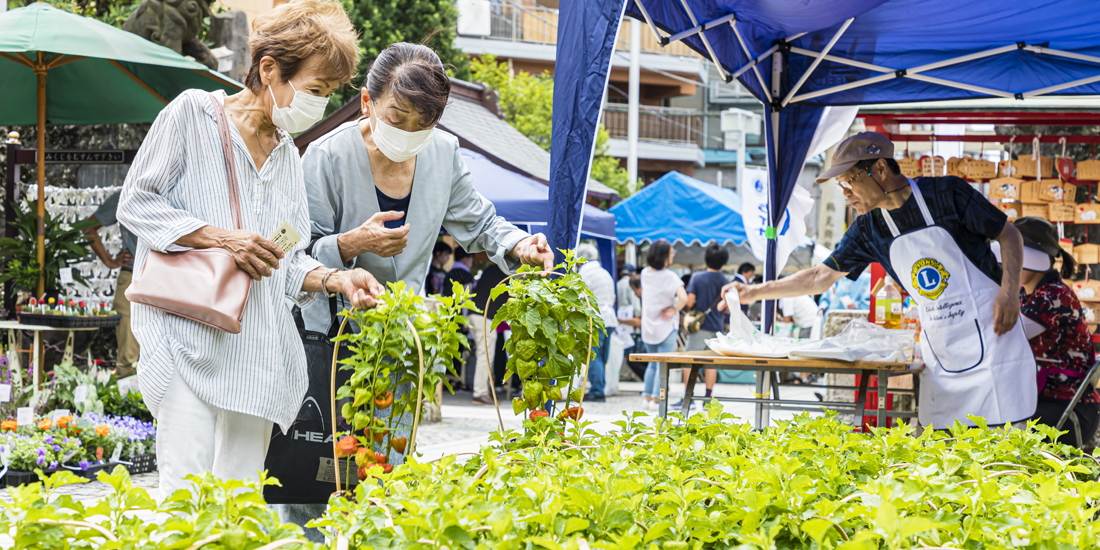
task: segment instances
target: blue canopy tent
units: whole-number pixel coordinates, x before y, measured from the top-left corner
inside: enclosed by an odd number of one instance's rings
[[[461,154],[472,175],[475,189],[493,203],[498,214],[510,222],[533,232],[543,231],[550,218],[550,212],[548,195],[549,189],[545,184],[497,165],[479,153],[463,148]],[[585,203],[580,234],[582,238],[595,239],[599,250],[601,263],[615,278],[617,265],[614,247],[616,220],[614,215]]]
[[[964,3],[946,0],[608,0],[571,0],[561,2],[560,29],[555,75],[554,166],[580,162],[565,155],[576,155],[595,140],[588,127],[565,117],[590,116],[593,126],[604,90],[591,85],[608,66],[610,50],[603,46],[619,32],[615,26],[607,27],[605,36],[593,35],[619,6],[629,15],[645,22],[663,44],[682,41],[714,64],[726,82],[736,78],[764,103],[769,179],[769,226],[777,228],[825,111],[831,106],[961,99],[992,96],[1019,99],[1048,95],[1100,94],[1100,11],[1091,3],[1074,0],[1005,0],[994,3]],[[551,196],[557,208],[569,208],[569,197],[583,197],[583,184],[576,169],[568,173],[552,171]],[[775,230],[770,228],[765,278],[775,278]],[[765,307],[765,326],[769,331],[774,320],[774,307]],[[567,242],[571,228],[563,226],[551,232]],[[558,100],[576,103],[566,111],[558,111]]]

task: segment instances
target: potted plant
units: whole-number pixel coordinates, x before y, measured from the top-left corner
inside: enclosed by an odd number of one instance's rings
[[[578,420],[583,413],[580,405],[583,401],[586,366],[591,361],[592,349],[605,329],[595,298],[576,270],[584,261],[575,257],[571,250],[564,250],[565,261],[554,268],[556,277],[526,265],[491,291],[491,300],[506,292],[510,295],[509,300],[499,308],[493,320],[492,331],[503,322],[510,323],[511,335],[505,345],[508,359],[504,381],[515,375],[522,381],[523,395],[512,402],[513,412],[518,415],[527,412],[530,422],[550,414],[542,408],[549,401],[566,401],[558,419]],[[574,387],[574,382],[578,374],[583,374],[580,384]]]
[[[359,479],[392,471],[391,452],[405,455],[412,452],[423,401],[433,401],[435,387],[441,382],[454,393],[444,373],[454,373],[454,361],[467,341],[458,331],[468,322],[461,312],[465,309],[476,310],[467,289],[458,284],[453,285],[453,296],[433,298],[435,307],[428,307],[423,298],[415,294],[402,282],[391,283],[375,308],[362,311],[345,311],[340,334],[333,340],[338,343],[346,341],[353,356],[340,361],[340,369],[353,371],[347,382],[334,392],[333,410],[340,399],[345,401],[340,410],[343,421],[339,432],[334,425],[334,446],[337,469],[337,488],[341,487],[340,479],[349,479],[353,458]],[[408,416],[412,414],[410,437],[395,437],[398,431],[410,428]],[[354,321],[359,331],[343,334],[349,321]],[[349,459],[343,472],[339,472],[341,458]]]
[[[0,237],[0,261],[5,266],[4,273],[0,273],[0,284],[12,280],[18,288],[29,292],[33,295],[37,293],[37,280],[40,274],[44,276],[47,297],[57,297],[60,287],[60,270],[73,262],[83,259],[88,253],[88,244],[83,232],[96,224],[90,220],[82,220],[69,225],[47,212],[44,219],[45,237],[45,260],[44,271],[39,265],[37,259],[37,201],[26,201],[23,206],[13,204],[16,220],[10,223],[16,228],[19,234],[18,238]],[[76,282],[85,283],[82,277],[75,269],[72,276]]]

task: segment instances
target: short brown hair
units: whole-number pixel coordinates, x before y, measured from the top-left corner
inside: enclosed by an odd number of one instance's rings
[[[291,0],[254,19],[252,26],[252,31],[249,43],[252,59],[245,81],[246,86],[256,93],[263,89],[259,71],[260,60],[266,56],[272,57],[279,69],[282,81],[287,82],[297,74],[309,60],[315,56],[323,79],[346,84],[354,78],[359,60],[358,35],[340,2],[332,0]]]
[[[364,85],[372,99],[380,100],[387,91],[394,93],[396,97],[409,102],[422,118],[420,122],[422,127],[432,126],[439,121],[448,103],[451,85],[450,80],[440,59],[435,52],[426,46],[402,42],[390,45],[381,52],[371,65]]]

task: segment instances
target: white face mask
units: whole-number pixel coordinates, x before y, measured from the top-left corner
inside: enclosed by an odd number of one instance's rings
[[[280,108],[270,86],[269,91],[273,100],[272,121],[276,126],[290,133],[297,133],[307,130],[323,118],[328,99],[326,98],[299,91],[290,83],[295,92],[291,102],[289,106]]]
[[[371,126],[373,139],[381,152],[390,160],[397,163],[403,162],[415,156],[431,144],[434,138],[433,128],[415,132],[408,132],[387,124],[378,117],[377,108],[372,102],[376,121],[368,117],[368,122]]]

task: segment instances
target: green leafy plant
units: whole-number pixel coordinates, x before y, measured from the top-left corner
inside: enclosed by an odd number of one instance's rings
[[[35,293],[39,272],[37,258],[37,201],[28,201],[23,206],[13,205],[17,220],[10,222],[19,232],[19,238],[0,237],[0,258],[4,258],[6,272],[0,275],[0,283],[14,280],[22,286],[31,281],[29,270],[33,270],[34,283],[21,288]],[[44,220],[45,230],[45,262],[44,271],[46,292],[58,291],[60,283],[60,269],[85,257],[90,252],[83,232],[94,225],[95,221],[83,220],[67,225],[47,211]],[[72,275],[75,281],[83,284],[84,280],[75,269]]]
[[[603,321],[598,312],[596,300],[576,270],[584,261],[574,257],[572,250],[564,250],[565,261],[554,268],[562,276],[546,277],[538,268],[522,266],[515,277],[493,289],[490,295],[493,300],[507,291],[510,297],[498,310],[492,322],[492,330],[505,321],[511,328],[511,336],[505,344],[508,359],[504,381],[516,374],[523,383],[523,397],[514,399],[512,406],[516,415],[529,411],[532,419],[541,416],[538,412],[547,401],[566,401],[568,411],[568,403],[581,401],[584,387],[573,388],[573,379],[590,360],[588,346],[594,345],[605,330]]]
[[[340,411],[344,420],[351,429],[338,434],[338,454],[354,457],[362,479],[369,464],[388,464],[391,450],[402,454],[411,453],[410,442],[390,436],[408,425],[401,424],[404,414],[416,412],[418,386],[422,389],[423,403],[434,401],[434,388],[441,382],[453,393],[445,374],[454,371],[454,361],[468,342],[458,334],[460,328],[469,322],[461,313],[463,309],[476,309],[466,288],[456,283],[451,297],[435,297],[435,307],[429,307],[402,282],[391,283],[375,308],[359,311],[346,310],[342,315],[359,326],[359,331],[341,335],[333,341],[346,343],[353,356],[340,361],[342,370],[352,370],[351,378],[335,392],[337,400],[346,400]],[[422,349],[424,362],[424,374],[421,382],[419,356]],[[384,444],[382,452],[375,455],[375,444]],[[412,390],[403,394],[398,388],[410,386]],[[388,408],[388,415],[378,414]]]
[[[111,383],[100,389],[104,414],[119,416],[129,416],[147,422],[153,421],[153,417],[144,402],[141,392],[136,390],[131,390],[125,394],[121,393],[117,383]]]
[[[64,486],[88,482],[65,470],[47,477],[38,471],[43,481],[8,489],[9,498],[0,502],[0,529],[11,534],[14,550],[32,549],[39,550],[65,549],[82,550],[117,549],[172,549],[201,548],[213,550],[253,550],[269,544],[271,548],[323,550],[323,546],[304,541],[300,526],[280,523],[275,512],[265,507],[261,487],[279,483],[262,473],[259,481],[219,480],[210,475],[186,477],[194,487],[176,491],[159,504],[142,488],[134,486],[126,470],[119,465],[112,473],[99,472],[96,479],[111,486],[112,492],[103,498],[87,503],[57,491]],[[160,519],[149,521],[158,514]]]
[[[563,439],[545,439],[532,447],[507,449],[503,444],[518,434],[493,436],[497,443],[464,463],[451,456],[425,464],[411,461],[376,484],[359,484],[356,503],[334,498],[326,515],[313,525],[335,528],[349,539],[351,548],[441,548],[647,549],[856,550],[937,548],[979,550],[1096,548],[1100,538],[1098,465],[1095,459],[1066,446],[1044,442],[1053,430],[1037,426],[1033,431],[954,425],[946,432],[929,430],[915,438],[905,427],[858,434],[834,418],[803,415],[763,431],[738,423],[714,401],[705,412],[674,424],[635,413],[616,423],[619,429],[603,435],[586,428]]]
[[[64,362],[55,366],[52,373],[53,377],[52,392],[48,405],[57,409],[70,409],[81,414],[92,412],[101,414],[105,412],[103,402],[100,398],[100,393],[108,386],[109,374],[105,371],[101,373],[94,367],[86,371],[74,365],[70,362]],[[86,395],[84,401],[80,403],[74,403],[76,389],[83,385],[86,389]]]

